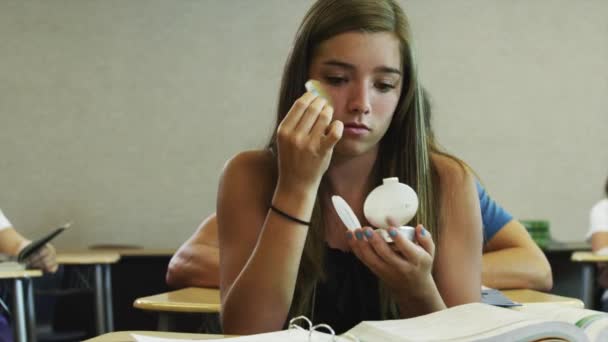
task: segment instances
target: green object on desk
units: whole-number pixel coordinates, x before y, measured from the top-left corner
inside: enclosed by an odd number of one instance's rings
[[[528,232],[532,238],[541,248],[547,246],[551,240],[550,225],[548,220],[519,220],[526,228]]]

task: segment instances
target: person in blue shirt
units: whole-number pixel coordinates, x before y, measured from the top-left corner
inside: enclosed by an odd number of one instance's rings
[[[554,284],[550,265],[544,253],[532,239],[523,225],[489,196],[481,184],[477,181],[477,187],[480,203],[484,235],[484,243],[482,259],[482,283],[486,286],[499,289],[526,288],[544,291],[550,290]]]
[[[480,205],[483,226],[484,242],[482,261],[482,282],[485,286],[499,289],[526,288],[544,291],[551,290],[553,282],[550,264],[542,251],[531,238],[522,224],[490,197],[485,188],[478,181],[476,182]],[[203,221],[192,236],[181,246],[171,259],[166,276],[167,284],[173,288],[194,287],[219,287],[219,258],[216,217],[213,213]]]

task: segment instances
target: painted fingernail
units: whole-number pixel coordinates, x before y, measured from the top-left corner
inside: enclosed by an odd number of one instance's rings
[[[398,234],[397,230],[393,228],[392,227],[389,231],[389,235],[392,237],[396,237]]]
[[[421,235],[424,236],[425,236],[427,232],[425,228],[423,226],[421,230]]]
[[[373,232],[370,230],[365,230],[364,232],[366,237],[369,238],[371,238],[373,236]]]
[[[352,240],[353,238],[353,234],[349,231],[346,232],[346,237],[348,240]]]
[[[356,237],[358,240],[362,240],[363,239],[363,235],[361,231],[356,231],[355,233]]]

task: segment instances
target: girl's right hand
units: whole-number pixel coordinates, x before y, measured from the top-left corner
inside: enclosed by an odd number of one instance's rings
[[[278,184],[291,189],[301,189],[305,191],[311,187],[318,187],[323,175],[328,168],[334,147],[343,135],[343,122],[336,120],[332,122],[333,110],[326,100],[311,93],[307,92],[296,101],[280,124],[277,131],[278,166],[279,172]]]
[[[58,267],[56,256],[56,249],[50,244],[48,243],[33,254],[26,259],[25,262],[28,268],[39,269],[46,273],[53,273],[57,271]],[[20,251],[32,242],[28,240],[27,242],[20,247],[19,251]]]

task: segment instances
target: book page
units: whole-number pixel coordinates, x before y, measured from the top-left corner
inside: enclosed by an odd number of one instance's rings
[[[586,340],[583,331],[565,322],[550,322],[522,312],[492,306],[480,303],[472,303],[459,306],[418,317],[409,319],[378,321],[365,321],[348,331],[363,341],[373,340],[394,341],[465,341],[490,339],[509,334],[509,338],[520,335],[524,340],[526,336],[535,336],[536,338],[574,336],[574,340]],[[514,334],[517,330],[521,334]]]
[[[599,311],[570,307],[552,303],[537,303],[533,304],[527,304],[517,310],[537,315],[554,320],[567,322],[576,326],[584,330],[592,341],[608,340],[608,313]]]
[[[172,339],[168,338],[156,337],[144,335],[135,334],[131,334],[131,335],[136,342],[180,342],[201,341],[214,341],[212,340],[203,340],[183,339]]]

